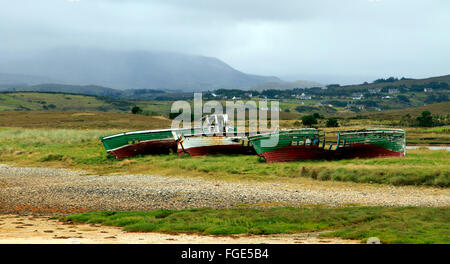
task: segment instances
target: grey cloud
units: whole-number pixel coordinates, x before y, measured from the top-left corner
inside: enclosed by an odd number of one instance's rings
[[[64,0],[0,0],[0,41],[1,56],[7,56],[18,52],[37,51],[60,46],[89,46],[128,50],[162,50],[218,57],[238,69],[249,73],[284,76],[301,79],[310,78],[314,81],[330,81],[333,77],[341,82],[352,82],[367,78],[385,77],[389,75],[419,77],[448,74],[450,67],[450,35],[447,28],[450,24],[450,2],[434,0],[383,0],[379,1],[359,0],[313,0],[309,1],[289,0],[270,1],[266,0],[227,1],[185,0],[130,0],[126,1],[112,0],[81,0],[75,3]]]

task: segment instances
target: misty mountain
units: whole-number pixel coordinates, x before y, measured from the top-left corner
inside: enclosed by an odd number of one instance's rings
[[[0,72],[34,76],[45,76],[45,78],[58,80],[58,83],[80,85],[91,85],[104,86],[119,89],[147,89],[193,91],[201,91],[225,88],[250,89],[254,84],[269,82],[279,82],[279,78],[254,75],[242,73],[216,58],[210,57],[164,52],[124,51],[113,51],[101,49],[77,48],[59,48],[35,54],[11,57],[0,60]]]

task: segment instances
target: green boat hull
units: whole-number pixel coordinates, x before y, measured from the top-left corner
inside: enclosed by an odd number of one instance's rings
[[[321,137],[320,132],[316,129],[298,129],[294,130],[281,131],[278,133],[272,133],[248,137],[258,155],[263,158],[269,163],[275,162],[290,161],[313,159],[321,159],[325,158],[326,151],[321,147],[319,146]]]
[[[119,134],[100,138],[107,152],[113,154],[118,159],[136,156],[138,155],[157,154],[164,154],[174,152],[176,152],[177,146],[177,138],[182,135],[198,133],[202,129],[194,128],[189,129],[175,129],[153,130],[129,132]]]

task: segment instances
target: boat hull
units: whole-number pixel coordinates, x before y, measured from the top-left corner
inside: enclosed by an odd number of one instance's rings
[[[172,139],[164,139],[160,140],[156,140],[144,141],[137,143],[129,145],[124,146],[116,149],[107,151],[109,153],[115,155],[116,159],[120,159],[132,157],[140,155],[159,154],[167,154],[171,153],[176,152],[177,148],[177,144],[176,140]]]
[[[127,132],[101,138],[103,144],[107,152],[113,154],[118,159],[131,157],[139,155],[156,154],[164,154],[176,152],[177,148],[177,139],[185,134],[192,134],[201,129],[198,128],[194,128],[190,129],[171,129],[151,130]]]
[[[248,145],[248,141],[246,142],[237,138],[224,136],[193,136],[189,137],[185,137],[178,145],[178,154],[183,155],[186,153],[192,156],[214,155],[219,154],[255,154],[253,147]]]
[[[405,157],[405,154],[402,150],[401,152],[387,149],[382,147],[371,144],[358,143],[356,144],[352,144],[347,147],[343,147],[331,152],[330,155],[332,155],[334,159],[342,159],[363,158],[389,157]]]
[[[319,141],[321,137],[318,130],[314,129],[296,129],[294,130],[288,130],[249,137],[250,140],[259,156],[265,159],[267,163],[282,162],[316,159],[323,159],[327,157],[327,151],[319,147]],[[272,143],[271,140],[275,140]],[[264,144],[263,140],[266,141]]]
[[[259,153],[258,155],[266,160],[267,163],[282,162],[298,161],[303,160],[309,160],[313,159],[317,160],[329,158],[328,152],[322,148],[315,146],[288,146],[265,152]]]

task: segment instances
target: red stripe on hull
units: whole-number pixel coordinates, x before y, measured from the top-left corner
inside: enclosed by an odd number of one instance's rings
[[[107,152],[115,155],[116,159],[120,159],[137,156],[137,155],[158,154],[167,154],[172,152],[176,152],[177,148],[177,144],[175,140],[171,139],[164,140],[155,140],[144,142],[137,143],[117,149],[112,151]]]
[[[338,148],[335,152],[330,154],[336,157],[333,158],[341,159],[362,158],[390,157],[403,157],[405,156],[403,152],[399,152],[390,150],[377,146],[370,144],[352,144],[352,145],[340,148]]]
[[[232,145],[216,145],[212,146],[206,146],[189,148],[184,150],[191,156],[201,156],[205,155],[224,154],[255,154],[254,150],[252,146]]]
[[[322,148],[315,146],[289,146],[271,151],[265,152],[258,155],[264,157],[267,163],[293,161],[315,159],[323,159],[327,158],[327,151]]]

